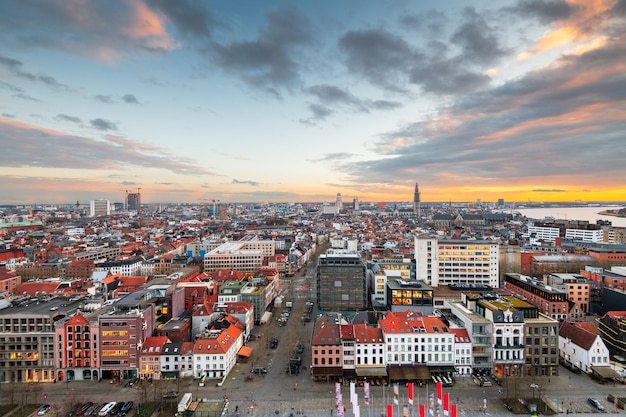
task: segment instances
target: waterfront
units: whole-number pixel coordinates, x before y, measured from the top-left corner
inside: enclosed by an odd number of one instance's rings
[[[529,218],[542,220],[547,217],[552,217],[556,219],[579,220],[587,220],[590,224],[595,224],[597,220],[606,220],[611,221],[613,226],[618,227],[626,227],[626,217],[620,217],[603,215],[597,214],[605,210],[617,210],[623,206],[604,206],[592,207],[588,206],[580,207],[556,207],[540,208],[516,209],[516,211]]]

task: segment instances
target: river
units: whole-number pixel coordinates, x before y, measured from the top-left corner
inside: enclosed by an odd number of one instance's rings
[[[624,206],[606,206],[592,207],[586,206],[584,207],[561,207],[539,208],[517,209],[515,210],[529,218],[542,220],[546,217],[552,217],[556,219],[579,220],[587,220],[591,224],[595,224],[597,220],[606,220],[611,221],[613,226],[618,227],[626,227],[626,217],[607,216],[598,214],[600,212],[606,210],[615,210]]]

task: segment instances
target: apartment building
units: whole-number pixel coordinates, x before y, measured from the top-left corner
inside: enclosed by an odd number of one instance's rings
[[[228,375],[236,363],[237,353],[243,344],[242,332],[235,326],[231,325],[227,329],[211,331],[204,334],[195,342],[193,352],[193,362],[195,367],[194,374],[195,378],[201,378],[204,376],[211,379],[221,379]]]
[[[328,314],[320,317],[315,323],[311,342],[311,373],[314,379],[320,381],[329,381],[343,376],[343,368],[342,347],[340,335],[340,316],[336,314],[332,315]]]
[[[540,281],[527,276],[515,273],[506,273],[504,280],[504,287],[516,295],[534,305],[538,308],[540,312],[556,320],[571,320],[569,313],[568,297],[566,292],[560,289],[547,285]]]
[[[244,272],[257,272],[263,265],[264,259],[275,255],[275,242],[272,240],[261,240],[254,236],[247,236],[241,240],[234,242],[227,242],[204,254],[204,271],[209,273],[222,269],[232,269]]]
[[[106,216],[110,215],[110,204],[109,200],[102,199],[90,200],[90,217],[95,217]]]
[[[77,310],[72,316],[65,320],[56,321],[55,331],[56,369],[56,377],[58,381],[71,380],[99,380],[100,376],[99,369],[100,365],[99,356],[98,320]]]
[[[548,285],[554,288],[560,289],[566,292],[568,301],[577,305],[578,309],[571,309],[570,317],[570,321],[580,321],[584,320],[585,316],[590,310],[590,298],[592,286],[588,280],[581,275],[577,274],[571,274],[551,273],[546,276],[546,280]]]
[[[499,287],[499,246],[497,242],[489,241],[445,239],[429,236],[415,236],[416,278],[425,282],[433,287],[448,285],[487,286],[493,288]]]

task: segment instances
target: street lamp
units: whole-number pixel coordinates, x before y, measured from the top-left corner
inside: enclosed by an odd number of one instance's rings
[[[537,384],[533,383],[534,384],[530,384],[530,386],[533,390],[533,399],[535,399],[535,389],[539,387]]]

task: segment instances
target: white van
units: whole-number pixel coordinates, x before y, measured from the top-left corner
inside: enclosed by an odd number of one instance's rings
[[[115,407],[116,403],[117,402],[109,402],[101,408],[98,414],[101,417],[107,416],[111,410]]]

